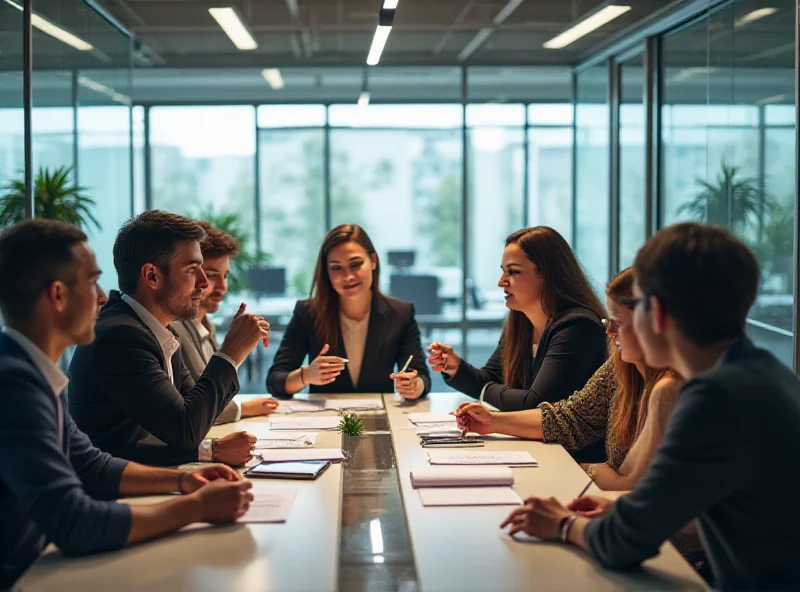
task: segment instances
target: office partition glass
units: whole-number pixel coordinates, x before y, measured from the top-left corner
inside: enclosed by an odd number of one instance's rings
[[[570,244],[574,244],[572,234],[572,182],[573,106],[569,103],[536,103],[528,106],[528,201],[527,226],[545,225],[556,229]]]
[[[14,179],[20,178],[24,172],[24,123],[23,100],[23,70],[22,13],[7,3],[0,1],[0,66],[0,129],[0,187],[4,188]]]
[[[468,247],[467,314],[470,319],[499,320],[504,317],[506,310],[502,292],[497,286],[500,266],[506,235],[525,226],[524,203],[525,148],[524,143],[525,106],[521,104],[481,104],[467,106],[466,115],[468,150],[468,234],[471,240]]]
[[[631,265],[638,250],[644,242],[646,234],[646,214],[645,201],[647,197],[646,186],[646,155],[645,146],[646,136],[645,111],[644,60],[641,54],[619,65],[620,87],[619,132],[619,253],[618,269],[623,269]]]
[[[330,172],[331,226],[352,222],[363,225],[374,241],[382,263],[382,288],[391,295],[414,302],[420,320],[461,319],[462,263],[462,212],[461,185],[463,108],[459,105],[373,105],[363,108],[353,105],[334,105],[329,108],[330,140]]]
[[[576,127],[575,148],[576,210],[574,248],[579,259],[598,294],[602,294],[609,272],[609,253],[610,235],[609,196],[610,170],[609,165],[610,139],[609,80],[608,64],[604,62],[578,74],[576,78]]]

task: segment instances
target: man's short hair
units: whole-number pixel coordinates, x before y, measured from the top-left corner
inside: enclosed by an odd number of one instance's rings
[[[644,295],[658,297],[665,309],[675,320],[677,327],[687,339],[701,346],[741,336],[744,331],[747,314],[756,297],[759,283],[759,266],[754,256],[743,243],[724,228],[694,223],[681,223],[662,229],[647,241],[638,253],[634,265],[637,284]]]
[[[0,309],[5,320],[21,322],[27,321],[33,313],[40,294],[54,281],[59,280],[68,285],[74,285],[78,266],[73,247],[88,240],[86,234],[76,227],[55,220],[37,219],[22,222],[9,227],[0,234]]]
[[[118,233],[113,248],[113,258],[118,277],[119,288],[125,292],[132,292],[137,289],[141,268],[147,263],[152,263],[167,275],[169,262],[175,255],[179,243],[189,241],[202,241],[205,235],[203,229],[194,221],[179,215],[158,210],[149,210],[130,220],[124,224]]]
[[[197,223],[205,232],[205,236],[201,243],[202,254],[204,259],[214,259],[227,256],[234,257],[238,255],[240,250],[237,240],[230,234],[217,228],[205,221],[197,221]]]

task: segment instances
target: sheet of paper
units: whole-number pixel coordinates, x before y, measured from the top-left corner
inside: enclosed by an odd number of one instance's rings
[[[462,431],[457,426],[456,421],[451,422],[429,423],[422,424],[418,426],[412,424],[416,429],[418,435],[458,436],[460,436]]]
[[[278,448],[297,448],[310,447],[316,444],[318,432],[311,432],[299,433],[291,431],[287,431],[283,432],[275,430],[266,431],[265,437],[258,437],[255,449],[258,450]]]
[[[474,451],[458,450],[438,449],[436,450],[428,450],[428,454],[431,465],[497,465],[520,466],[538,466],[537,461],[526,451]]]
[[[333,430],[337,428],[341,420],[340,416],[335,415],[331,416],[310,416],[288,417],[270,417],[270,425],[272,430]]]
[[[409,413],[408,418],[411,422],[418,425],[422,424],[439,423],[455,423],[456,420],[454,416],[449,413],[418,412],[417,412],[413,413]]]
[[[291,449],[273,449],[263,450],[259,453],[262,458],[263,462],[283,462],[300,461],[323,460],[329,460],[337,462],[343,461],[346,457],[345,453],[341,449],[327,448],[312,448],[304,449],[295,448]]]
[[[246,523],[277,523],[286,521],[298,492],[298,489],[278,488],[273,489],[257,488],[253,489],[254,498],[246,514],[239,519],[239,522]]]
[[[324,405],[325,409],[379,409],[383,408],[383,404],[380,400],[354,399],[348,399],[330,398],[325,400]]]
[[[514,482],[513,472],[506,466],[429,466],[413,470],[410,474],[412,486],[417,488],[440,487],[448,487],[511,486]]]
[[[324,409],[323,402],[295,400],[289,400],[287,401],[281,400],[278,407],[275,412],[280,413],[312,412],[320,411]]]
[[[472,506],[495,505],[520,505],[522,501],[518,494],[510,487],[457,487],[451,488],[438,487],[434,488],[422,488],[418,489],[423,506]]]

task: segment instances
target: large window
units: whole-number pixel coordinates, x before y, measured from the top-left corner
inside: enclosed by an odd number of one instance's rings
[[[596,290],[601,294],[608,279],[609,269],[609,239],[610,235],[609,198],[609,143],[610,115],[608,101],[608,66],[604,62],[577,75],[576,136],[575,140],[576,168],[576,212],[574,245],[577,254]]]
[[[462,284],[462,223],[461,174],[462,152],[461,132],[463,113],[461,105],[379,105],[362,108],[352,105],[336,105],[329,108],[330,132],[331,224],[355,223],[363,225],[374,241],[382,261],[382,288],[391,295],[414,302],[420,319],[460,319]]]

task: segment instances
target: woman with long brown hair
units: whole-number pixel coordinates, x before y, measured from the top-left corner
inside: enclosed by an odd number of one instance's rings
[[[267,377],[267,389],[275,396],[291,396],[310,384],[310,392],[342,393],[363,392],[390,392],[394,389],[404,398],[417,399],[430,391],[430,380],[412,304],[385,296],[379,289],[380,266],[375,247],[362,227],[347,223],[333,229],[325,237],[318,256],[310,298],[297,303]],[[395,366],[402,370],[410,356],[411,360],[406,372],[394,372]],[[306,357],[312,361],[306,366],[301,365]]]
[[[498,347],[483,368],[479,369],[462,360],[452,347],[439,343],[431,343],[429,362],[433,370],[443,373],[446,381],[450,386],[474,398],[482,397],[497,408],[506,411],[530,409],[545,401],[554,402],[565,398],[584,385],[606,358],[606,343],[601,319],[605,316],[605,312],[570,247],[561,235],[550,227],[538,226],[517,231],[507,237],[501,265],[502,273],[498,285],[505,293],[506,306],[510,309]]]
[[[458,425],[463,429],[483,434],[500,433],[561,444],[568,449],[579,449],[605,438],[608,461],[604,463],[583,465],[588,474],[602,490],[629,490],[645,471],[659,446],[677,397],[680,379],[672,370],[648,368],[632,326],[633,309],[624,303],[633,295],[633,272],[629,267],[616,276],[607,286],[607,304],[609,315],[606,325],[607,334],[615,345],[612,357],[598,370],[585,387],[565,400],[554,403],[543,402],[536,409],[510,413],[492,413],[478,403],[461,404],[457,412]]]

